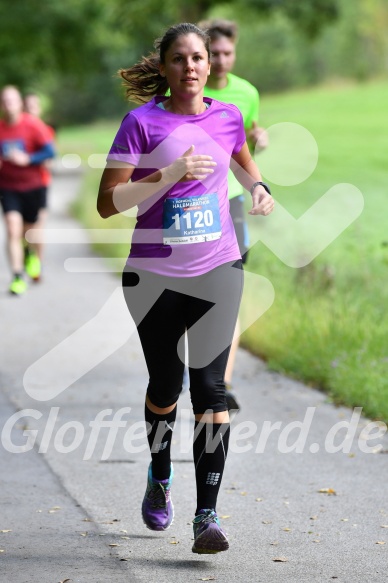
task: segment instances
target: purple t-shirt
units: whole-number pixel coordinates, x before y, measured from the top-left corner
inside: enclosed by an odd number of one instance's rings
[[[241,258],[229,209],[227,178],[231,155],[240,151],[246,139],[241,113],[234,105],[219,102],[213,99],[203,98],[209,105],[205,112],[197,115],[181,115],[172,113],[160,108],[157,104],[168,98],[157,96],[148,103],[128,113],[124,118],[108,155],[109,160],[121,161],[135,166],[131,179],[133,183],[169,165],[194,144],[194,154],[210,155],[217,164],[213,173],[201,181],[179,182],[160,191],[138,206],[137,220],[127,265],[165,275],[179,277],[190,277],[203,274],[224,263]]]

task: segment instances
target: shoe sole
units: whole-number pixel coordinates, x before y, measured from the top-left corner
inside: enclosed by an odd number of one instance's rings
[[[229,545],[228,541],[226,537],[223,533],[218,530],[208,529],[198,536],[192,548],[192,553],[203,554],[215,554],[219,552],[225,551],[229,549]]]
[[[19,297],[25,294],[27,290],[27,286],[24,290],[18,292],[10,289],[8,290],[10,295]]]

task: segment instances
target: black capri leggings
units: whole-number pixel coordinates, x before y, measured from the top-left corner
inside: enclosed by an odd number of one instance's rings
[[[176,402],[182,389],[185,357],[185,333],[187,330],[188,361],[190,380],[190,392],[194,414],[201,414],[209,410],[219,412],[227,410],[225,395],[224,376],[239,309],[243,285],[243,271],[240,261],[226,263],[203,275],[186,278],[174,278],[126,267],[123,273],[123,289],[126,302],[137,327],[149,374],[147,393],[150,400],[155,406],[162,408],[168,407]]]

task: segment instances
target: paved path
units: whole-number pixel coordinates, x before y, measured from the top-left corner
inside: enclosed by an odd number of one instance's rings
[[[387,581],[388,534],[387,455],[360,451],[367,447],[388,451],[387,436],[367,441],[365,418],[354,425],[355,434],[345,439],[346,429],[339,430],[338,423],[348,424],[354,411],[330,405],[323,394],[267,370],[262,362],[240,350],[235,380],[243,410],[233,421],[232,442],[217,509],[230,536],[230,551],[205,558],[191,553],[194,492],[190,437],[193,428],[187,391],[181,395],[173,452],[176,476],[173,491],[175,522],[166,533],[152,533],[143,526],[139,511],[145,486],[149,456],[141,430],[146,373],[140,347],[122,299],[117,276],[103,271],[106,264],[93,256],[86,235],[65,211],[80,187],[79,175],[57,175],[51,192],[52,210],[48,227],[62,242],[72,228],[71,243],[48,243],[43,283],[31,286],[24,298],[9,297],[5,292],[10,279],[3,252],[0,256],[0,420],[3,431],[0,447],[0,583],[57,583],[61,581],[96,583],[116,582],[183,583],[212,579],[220,583],[245,582],[319,582],[363,583]],[[108,422],[115,416],[123,422],[116,435],[97,420]],[[94,273],[72,272],[81,258],[90,258],[82,264]],[[345,451],[326,451],[342,443]],[[298,444],[300,453],[286,449]],[[303,433],[297,423],[307,428]]]

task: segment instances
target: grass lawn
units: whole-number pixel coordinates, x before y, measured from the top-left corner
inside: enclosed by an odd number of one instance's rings
[[[365,204],[361,215],[312,261],[303,267],[290,267],[260,241],[251,248],[247,269],[269,279],[275,289],[275,298],[271,308],[243,333],[242,342],[245,347],[266,359],[271,368],[293,376],[322,389],[336,402],[364,408],[364,414],[388,422],[388,320],[386,316],[388,301],[388,272],[387,191],[388,117],[386,113],[387,80],[362,85],[330,86],[273,96],[263,96],[261,102],[261,124],[267,127],[284,122],[298,124],[310,132],[317,144],[319,157],[314,171],[306,180],[286,186],[277,184],[277,173],[272,170],[266,178],[270,181],[275,199],[295,218],[299,218],[332,187],[340,183],[352,183],[362,192]],[[89,153],[106,153],[112,141],[120,120],[112,123],[96,124],[90,127],[62,129],[59,133],[58,140],[61,153],[78,153],[86,161]],[[76,212],[87,227],[125,228],[132,225],[132,219],[117,216],[103,222],[95,211],[95,199],[101,170],[91,170],[86,176],[82,199],[78,200]],[[242,308],[242,316],[250,312],[255,303],[255,289],[247,289]],[[126,257],[129,245],[114,250],[112,244],[98,250],[109,256]],[[253,240],[260,237],[263,221],[249,217],[250,232]],[[281,172],[288,152],[279,149],[279,183],[285,184]],[[335,222],[337,213],[344,212],[340,204],[337,209],[334,201],[330,217],[322,220],[322,231],[327,220]],[[298,144],[289,139],[289,160],[298,159]],[[269,150],[257,161],[264,171]],[[276,141],[269,144],[276,159]]]

